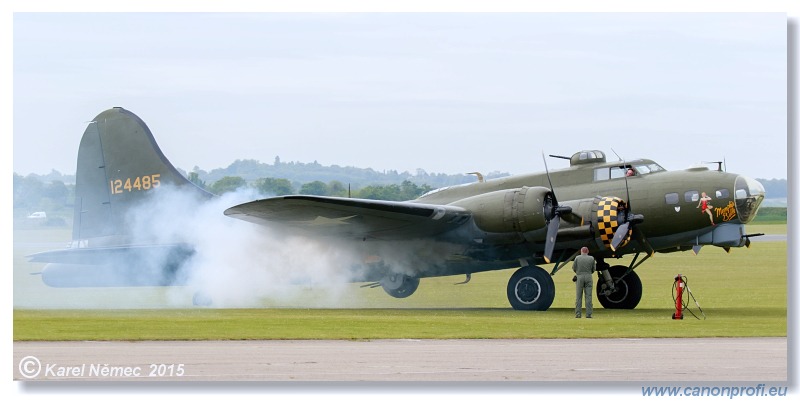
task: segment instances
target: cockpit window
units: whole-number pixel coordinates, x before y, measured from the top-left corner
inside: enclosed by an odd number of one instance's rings
[[[647,174],[656,172],[665,171],[665,169],[659,165],[655,163],[652,163],[648,164],[636,165],[635,167],[638,174]]]
[[[610,169],[610,173],[611,179],[621,178],[625,177],[626,171],[627,173],[627,169],[628,168],[620,166],[622,167],[611,167]]]
[[[629,177],[646,175],[658,172],[666,171],[665,169],[656,163],[642,163],[634,165],[626,165],[598,168],[594,170],[594,180],[599,181]],[[590,154],[595,154],[599,159],[604,157],[598,150],[593,152],[586,152]],[[583,155],[580,156],[583,160]]]
[[[616,179],[623,178],[627,175],[628,176],[633,176],[638,175],[631,166],[614,166],[610,167],[606,167],[600,168],[595,169],[594,174],[594,181],[602,181],[612,179]]]

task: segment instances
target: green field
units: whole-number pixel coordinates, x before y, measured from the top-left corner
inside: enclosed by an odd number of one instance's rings
[[[658,254],[637,270],[644,285],[642,301],[636,310],[605,310],[595,301],[595,319],[573,319],[574,288],[568,268],[554,276],[557,292],[552,308],[545,312],[521,312],[510,309],[505,295],[507,282],[513,270],[475,274],[468,285],[453,285],[464,277],[423,279],[417,292],[407,299],[394,299],[379,289],[360,288],[360,284],[345,285],[336,299],[326,294],[330,290],[296,286],[291,298],[278,301],[265,298],[255,306],[244,309],[192,308],[190,301],[193,290],[184,288],[53,289],[42,285],[38,276],[29,275],[42,267],[27,262],[23,255],[53,248],[48,244],[69,240],[68,230],[27,230],[14,232],[14,340],[144,340],[347,339],[364,340],[386,338],[587,338],[787,336],[787,242],[755,241],[749,249],[733,249],[729,255],[719,248],[705,247],[698,256],[688,253]],[[693,303],[689,306],[702,320],[698,320],[688,313],[682,322],[670,319],[674,309],[672,293],[673,279],[679,273],[686,276],[691,289],[708,317],[704,320]],[[748,225],[749,233],[786,234],[786,225]],[[628,257],[615,263],[629,263]],[[87,306],[107,308],[90,310]]]

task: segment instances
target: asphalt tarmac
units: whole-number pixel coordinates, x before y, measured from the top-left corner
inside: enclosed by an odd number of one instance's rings
[[[119,381],[341,381],[348,382],[439,381],[444,382],[509,381],[712,382],[787,382],[787,338],[621,339],[432,340],[376,340],[354,341],[331,340],[184,341],[98,342],[13,342],[14,380]]]

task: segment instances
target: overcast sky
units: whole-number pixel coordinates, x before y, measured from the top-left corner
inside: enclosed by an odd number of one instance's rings
[[[428,14],[314,14],[16,13],[14,17],[13,170],[19,174],[61,172],[74,174],[78,144],[87,122],[104,110],[119,105],[137,114],[149,125],[166,156],[183,170],[224,168],[237,159],[296,161],[367,168],[451,173],[503,171],[515,174],[543,170],[542,153],[568,155],[583,149],[600,149],[613,156],[612,148],[624,158],[650,157],[672,171],[701,162],[726,159],[728,170],[760,178],[787,178],[787,70],[786,15],[781,13],[625,14],[524,13]],[[566,161],[550,160],[550,168],[566,167]]]

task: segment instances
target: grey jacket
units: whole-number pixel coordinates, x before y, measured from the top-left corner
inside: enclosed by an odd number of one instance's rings
[[[577,256],[574,260],[573,265],[573,271],[577,274],[591,274],[595,272],[596,267],[596,263],[595,259],[591,255],[582,255]]]

